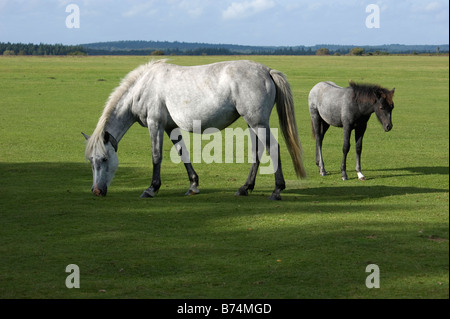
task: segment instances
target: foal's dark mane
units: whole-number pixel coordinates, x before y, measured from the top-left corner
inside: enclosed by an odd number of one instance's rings
[[[387,102],[391,105],[393,101],[393,92],[376,84],[357,84],[350,80],[349,85],[353,90],[353,94],[352,98],[355,102],[362,103],[375,103],[378,98],[381,97],[385,98]]]

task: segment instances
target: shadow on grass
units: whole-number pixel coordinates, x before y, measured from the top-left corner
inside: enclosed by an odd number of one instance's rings
[[[418,166],[416,167],[410,167],[398,168],[384,169],[370,170],[372,169],[363,170],[366,171],[372,171],[391,172],[406,171],[404,172],[414,173],[411,175],[449,175],[449,167],[447,166]],[[407,176],[411,174],[405,174],[403,175],[394,175],[397,176]]]
[[[90,191],[92,180],[92,176],[89,164],[85,163],[55,163],[39,162],[37,163],[0,163],[0,188],[3,194],[18,192],[22,194],[45,193],[49,195],[56,193],[80,193],[90,196]],[[447,192],[448,190],[444,189],[424,187],[371,185],[350,185],[342,183],[336,186],[325,186],[294,189],[286,189],[282,194],[293,194],[301,196],[302,201],[315,200],[318,196],[324,200],[335,200],[340,198],[344,200],[352,199],[379,198],[390,196]],[[142,178],[141,170],[128,167],[120,167],[110,189],[118,193],[120,189],[132,188],[134,190],[125,190],[120,197],[126,194],[136,198],[147,186],[150,181],[151,171],[147,174],[147,181]],[[163,184],[158,195],[169,196],[182,197],[189,184],[184,172],[175,179],[163,181]],[[448,167],[409,167],[400,169],[387,169],[383,171],[394,171],[403,170],[425,175],[432,174],[448,174]],[[213,196],[215,194],[234,194],[235,189],[218,186],[217,188],[201,188],[201,195]],[[263,188],[271,190],[266,194],[269,196],[273,185],[257,185],[254,193],[261,193]],[[285,195],[282,199],[290,199]],[[250,194],[249,198],[256,195]]]
[[[378,175],[371,173],[366,176],[367,180],[385,179],[387,178],[402,177],[422,175],[449,175],[449,166],[438,166],[434,167],[430,166],[418,166],[416,167],[393,168],[385,169],[363,169],[363,173],[368,172],[373,172],[377,173],[384,172],[390,172],[392,174]],[[328,175],[334,178],[337,176],[340,178],[341,172],[335,171],[328,171]],[[357,179],[355,171],[348,170],[349,178],[350,180]],[[318,171],[314,169],[313,173],[318,175]],[[403,172],[405,173],[398,173]]]
[[[449,175],[449,167],[447,166],[439,166],[433,167],[422,166],[418,167],[409,167],[397,169],[384,169],[381,171],[386,171],[401,170],[408,171],[414,173],[416,173],[422,175]]]
[[[12,190],[18,191],[23,194],[44,193],[52,194],[56,192],[81,193],[89,194],[92,181],[92,176],[89,164],[85,163],[39,163],[0,163],[0,178],[2,182],[0,186],[4,194]],[[377,198],[400,195],[447,192],[443,189],[421,187],[370,185],[348,185],[341,183],[340,185],[295,189],[286,189],[282,194],[294,194],[302,196],[302,201],[308,200],[310,196],[312,201],[318,196],[332,200],[339,198],[346,199]],[[131,192],[137,197],[147,186],[150,181],[151,171],[148,172],[147,180],[143,179],[140,170],[128,167],[120,167],[116,177],[111,186],[110,190],[119,189],[133,188],[133,191],[124,190],[124,193]],[[189,184],[185,174],[179,174],[176,179],[164,181],[159,195],[167,195],[179,196],[184,193]],[[385,171],[403,170],[421,174],[448,174],[448,167],[410,167],[401,169],[390,169]],[[234,194],[234,188],[224,188],[218,185],[218,188],[201,188],[201,195],[212,195],[216,193],[227,193]],[[261,192],[263,187],[272,190],[270,185],[257,185],[255,192]]]
[[[361,212],[361,206],[349,207],[349,198],[381,198],[394,195],[438,193],[446,190],[416,187],[374,186],[330,186],[288,190],[282,203],[268,201],[262,191],[244,198],[236,198],[232,189],[215,188],[205,189],[202,196],[186,197],[182,195],[187,182],[183,173],[183,183],[161,191],[157,199],[143,200],[138,199],[143,177],[140,170],[122,167],[116,183],[118,189],[105,198],[94,198],[90,192],[91,172],[87,163],[0,163],[0,202],[4,211],[2,227],[4,259],[2,271],[12,284],[4,289],[13,292],[20,288],[24,291],[22,296],[107,298],[114,297],[157,298],[293,298],[429,297],[431,292],[437,297],[448,297],[448,289],[436,282],[429,284],[428,277],[444,278],[448,271],[448,223],[389,220],[393,217],[392,205],[378,200],[375,210],[381,215],[368,214],[364,219],[351,217],[353,212]],[[83,289],[71,290],[64,287],[64,266],[74,262],[81,268]],[[365,267],[373,262],[379,265],[382,272],[382,289],[375,292],[365,288]],[[38,285],[26,275],[33,269],[41,269],[37,277],[42,284]],[[336,214],[321,215],[316,213],[331,207]],[[405,210],[414,209],[418,203],[411,203]],[[430,240],[442,237],[443,242]]]

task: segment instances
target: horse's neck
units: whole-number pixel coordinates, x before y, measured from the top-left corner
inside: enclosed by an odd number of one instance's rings
[[[124,135],[133,124],[136,120],[132,113],[130,109],[123,109],[119,107],[115,107],[117,108],[113,111],[108,120],[105,131],[109,132],[118,142],[121,140]]]
[[[366,116],[370,116],[375,110],[375,107],[373,103],[366,102],[364,103],[359,103],[358,108],[360,113]]]

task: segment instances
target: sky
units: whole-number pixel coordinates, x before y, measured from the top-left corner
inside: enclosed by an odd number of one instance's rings
[[[121,1],[103,0],[0,0],[0,42],[83,44],[88,43],[124,40],[169,41],[269,46],[288,46],[326,44],[361,45],[403,44],[449,44],[449,0],[244,0],[125,0]]]

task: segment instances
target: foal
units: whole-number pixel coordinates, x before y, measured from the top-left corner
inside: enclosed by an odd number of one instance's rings
[[[309,97],[309,107],[312,124],[314,138],[316,139],[316,164],[319,168],[319,172],[323,176],[327,175],[324,165],[322,153],[322,144],[324,136],[330,125],[343,128],[343,158],[341,166],[342,179],[347,181],[348,177],[346,171],[346,160],[350,147],[351,130],[355,130],[356,153],[356,169],[359,180],[365,180],[365,176],[361,173],[361,157],[363,136],[366,130],[368,121],[372,113],[375,113],[378,119],[387,133],[393,128],[391,114],[394,107],[393,99],[395,88],[391,90],[386,89],[377,85],[367,84],[356,84],[350,80],[350,86],[346,88],[341,87],[332,82],[321,82],[315,85],[310,92]]]

